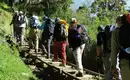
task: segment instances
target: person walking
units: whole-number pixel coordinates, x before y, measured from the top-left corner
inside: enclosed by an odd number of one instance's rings
[[[18,21],[18,25],[17,32],[20,45],[23,45],[24,41],[25,28],[28,24],[28,20],[25,14],[21,11],[19,12]]]
[[[76,75],[76,76],[81,77],[83,76],[83,72],[82,57],[83,51],[85,47],[85,43],[87,38],[88,40],[88,35],[86,30],[85,27],[85,26],[78,24],[76,18],[72,18],[71,21],[70,26],[68,32],[69,30],[68,34],[69,32],[68,37],[69,47],[72,48],[74,57],[75,59],[78,71]]]
[[[18,20],[19,12],[17,11],[15,11],[13,15],[12,20],[10,24],[10,27],[13,23],[13,33],[15,44],[18,40],[17,39],[17,33],[16,35],[18,24]]]
[[[34,48],[36,53],[38,53],[39,43],[39,35],[40,37],[39,32],[40,22],[38,16],[34,15],[36,14],[31,14],[30,21],[30,25],[29,38],[29,48],[32,49]]]
[[[111,48],[110,50],[111,46],[112,45],[108,45],[111,43],[111,36],[110,27],[112,26],[108,25],[105,27],[105,31],[104,28],[101,26],[98,27],[97,42],[97,58],[100,58],[101,57],[103,63],[103,67],[105,78],[105,80],[113,80],[111,79],[114,77],[110,76],[111,75],[110,68],[110,56]]]
[[[112,38],[111,45],[112,45],[111,50],[111,69],[115,78],[117,78],[119,69],[117,68],[116,67],[117,61],[117,57],[119,57],[120,66],[121,70],[121,74],[122,80],[127,80],[129,79],[130,69],[130,50],[129,52],[130,48],[130,14],[128,13],[126,14],[124,14],[120,17],[116,19],[117,25],[118,23],[118,28],[114,30],[112,34]]]
[[[59,65],[62,66],[66,67],[66,46],[67,42],[66,44],[67,37],[67,33],[66,26],[67,22],[64,20],[62,20],[58,18],[56,18],[55,22],[54,35],[53,42],[54,40],[54,57],[53,61],[56,62],[58,59],[58,52],[60,52],[62,61],[62,64]]]
[[[45,20],[42,24],[41,27],[43,30],[42,34],[41,45],[40,43],[41,47],[45,50],[42,50],[47,53],[47,58],[50,58],[51,52],[51,44],[53,37],[54,31],[54,27],[52,19],[48,18],[49,17],[44,17],[44,21]],[[44,46],[45,46],[45,47],[44,48]]]

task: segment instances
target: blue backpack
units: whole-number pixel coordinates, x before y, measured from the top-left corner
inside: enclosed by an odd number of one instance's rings
[[[54,32],[54,26],[50,18],[49,18],[45,21],[44,25],[44,29],[43,34],[48,36],[52,36]]]
[[[31,28],[38,28],[40,25],[40,21],[38,20],[39,19],[33,16],[30,18],[30,22]]]

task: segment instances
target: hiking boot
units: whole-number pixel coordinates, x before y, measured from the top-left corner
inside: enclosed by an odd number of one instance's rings
[[[62,64],[58,65],[61,66],[66,67],[66,64]]]
[[[50,56],[47,55],[46,58],[49,59],[50,59]]]
[[[38,49],[35,49],[35,53],[38,53]]]
[[[83,73],[82,72],[78,72],[76,75],[76,77],[83,77]]]

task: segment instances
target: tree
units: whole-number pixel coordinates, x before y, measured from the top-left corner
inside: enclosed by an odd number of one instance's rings
[[[26,10],[29,11],[33,12],[32,11],[37,12],[41,13],[39,12],[45,12],[43,13],[47,16],[51,16],[55,14],[57,16],[61,15],[62,16],[66,14],[67,10],[72,2],[72,0],[24,0],[24,8],[28,9]]]
[[[96,0],[96,1],[92,3],[91,8],[91,13],[99,13],[97,15],[100,19],[100,20],[105,17],[107,17],[110,21],[111,19],[111,24],[113,21],[112,19],[115,19],[117,15],[122,14],[125,12],[124,5],[127,3],[123,0]]]

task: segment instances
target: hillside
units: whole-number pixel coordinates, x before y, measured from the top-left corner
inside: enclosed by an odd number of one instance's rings
[[[11,14],[10,10],[8,6],[2,3],[0,3],[0,80],[36,80],[35,76],[33,75],[31,71],[23,62],[20,58],[19,55],[18,51],[15,46],[13,48],[12,46],[12,50],[9,46],[10,46],[6,41],[5,35],[6,37],[9,33],[10,34],[12,35],[11,28],[12,30],[12,26],[9,25],[12,17]]]

